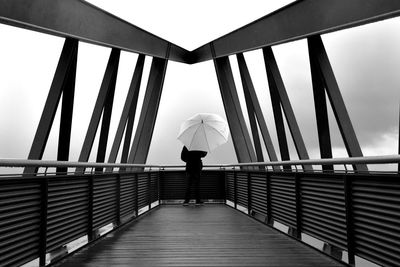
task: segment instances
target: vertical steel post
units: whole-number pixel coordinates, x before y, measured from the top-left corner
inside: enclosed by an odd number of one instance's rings
[[[149,76],[145,95],[141,112],[133,142],[132,141],[131,150],[128,159],[128,163],[133,163],[142,164],[146,162],[153,133],[161,97],[164,80],[167,67],[168,59],[154,58],[153,58]],[[170,51],[170,45],[169,45],[166,52],[167,58]]]
[[[220,172],[222,177],[224,178],[220,178],[223,179],[224,185],[223,199],[225,200],[225,205],[227,202],[228,187],[227,174],[225,168],[224,170]]]
[[[301,187],[301,178],[300,174],[296,172],[294,175],[295,185],[295,189],[296,209],[296,238],[300,240],[301,240],[302,224],[302,199],[301,194],[302,196]]]
[[[248,199],[247,197],[248,206],[247,204],[248,214],[251,215],[252,215],[252,193],[251,186],[252,188],[251,178],[251,174],[249,171],[247,174],[247,193]]]
[[[148,199],[148,207],[150,211],[151,208],[151,196],[152,198],[151,193],[152,195],[151,188],[151,173],[149,170],[147,177],[147,183]]]
[[[309,159],[309,157],[296,119],[288,96],[277,64],[271,47],[267,47],[263,49],[264,60],[269,82],[271,94],[271,100],[276,103],[273,103],[274,109],[274,115],[280,113],[281,111],[280,106],[282,106],[289,129],[290,130],[299,159]],[[303,168],[306,170],[312,170],[312,166],[308,165],[304,165]],[[284,128],[280,124],[281,130],[278,134],[278,136],[284,132]],[[280,107],[278,112],[278,105]],[[280,105],[277,104],[279,101]]]
[[[230,63],[228,57],[222,57],[220,58],[214,58],[214,63],[219,84],[221,94],[233,142],[237,158],[239,162],[253,162],[257,161],[255,153],[244,118],[240,105]],[[213,51],[213,46],[211,46],[211,47]]]
[[[345,209],[346,217],[345,215],[346,223],[347,245],[348,257],[349,265],[354,266],[355,264],[355,253],[354,230],[353,215],[352,194],[352,183],[351,179],[348,175],[344,175],[343,178],[344,183],[345,199]]]
[[[234,169],[234,208],[237,209],[237,173]]]
[[[400,104],[399,106],[399,118],[398,133],[398,153],[400,156]],[[398,172],[400,175],[400,161],[398,164]]]
[[[72,119],[73,100],[76,68],[76,60],[78,48],[78,41],[74,39],[68,38],[65,41],[47,98],[29,154],[27,159],[42,159],[42,158],[57,110],[62,93],[63,95],[63,105],[61,115],[58,157],[59,160],[68,160],[70,140],[70,127]],[[24,170],[24,174],[33,174],[37,172],[37,168],[33,167],[26,167]]]
[[[328,96],[345,145],[347,151],[350,157],[362,157],[363,155],[361,149],[348,113],[331,65],[320,36],[316,35],[308,38],[309,50],[312,66],[318,67],[318,69],[325,87]],[[354,169],[361,171],[368,171],[367,164],[355,164]]]
[[[271,186],[271,180],[270,173],[268,172],[266,172],[266,190],[267,208],[267,224],[269,224],[269,225],[273,223],[272,216],[272,212],[271,191],[272,193]]]
[[[49,179],[45,178],[40,180],[41,201],[40,208],[40,219],[39,240],[39,266],[45,266],[46,264],[47,239],[47,224],[48,202],[48,180]]]
[[[118,227],[121,223],[121,179],[120,174],[117,174],[116,179],[116,223]]]
[[[159,169],[157,180],[157,187],[158,201],[159,206],[161,203],[161,178],[162,180],[164,176],[164,172],[162,168],[160,171]]]
[[[89,125],[82,148],[78,161],[83,162],[87,162],[89,158],[90,154],[96,134],[101,116],[103,113],[103,120],[101,132],[101,140],[99,143],[99,150],[97,158],[101,160],[104,149],[106,146],[108,134],[109,124],[109,117],[111,116],[112,102],[109,98],[113,98],[114,94],[115,85],[116,77],[118,70],[118,66],[120,54],[120,50],[113,48],[111,52],[103,79],[95,105]],[[84,168],[77,168],[76,171],[78,174],[84,172]]]
[[[94,238],[93,219],[93,213],[94,207],[93,203],[94,197],[94,176],[92,175],[91,174],[88,178],[88,184],[89,182],[88,189],[88,213],[87,211],[88,217],[88,227],[87,232],[88,238],[88,242],[92,241],[95,237]]]
[[[135,197],[134,195],[135,203],[135,207],[134,207],[136,218],[139,214],[138,203],[138,175],[136,172],[134,175],[134,191]]]

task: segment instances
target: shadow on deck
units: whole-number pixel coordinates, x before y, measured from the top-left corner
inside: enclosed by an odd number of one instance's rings
[[[57,264],[58,267],[83,266],[219,266],[343,266],[343,265],[312,248],[293,239],[225,205],[219,204],[208,204],[210,205],[185,207],[174,205],[162,205],[146,215],[115,232],[109,234],[100,241],[79,251],[72,256]]]

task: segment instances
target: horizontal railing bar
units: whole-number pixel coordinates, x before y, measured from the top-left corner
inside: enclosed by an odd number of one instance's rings
[[[121,168],[160,168],[160,165],[140,164],[116,163],[107,163],[85,162],[59,161],[38,160],[22,159],[0,159],[0,167],[68,167],[75,168],[73,167],[96,168],[104,168],[108,167]]]
[[[287,161],[267,162],[241,163],[235,164],[228,164],[222,166],[226,167],[231,167],[254,166],[286,166],[309,165],[345,165],[362,164],[360,163],[369,164],[383,164],[400,163],[400,155],[387,155],[383,156],[373,156],[357,157],[343,158],[321,159],[294,160]]]
[[[265,162],[240,163],[230,164],[208,164],[204,165],[204,168],[222,168],[254,166],[283,166],[318,165],[340,165],[365,164],[387,164],[400,163],[400,155],[388,155],[384,156],[376,156],[356,157],[344,158],[322,159],[293,160],[287,161]],[[184,168],[186,165],[167,165],[145,164],[115,163],[78,162],[68,161],[29,160],[28,159],[0,159],[0,167],[66,167],[105,168],[109,167],[114,168],[152,168],[165,169]]]

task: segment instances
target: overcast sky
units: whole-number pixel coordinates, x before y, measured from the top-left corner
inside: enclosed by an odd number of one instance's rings
[[[330,60],[364,155],[388,155],[397,153],[398,141],[400,66],[400,19],[396,18],[321,36]],[[64,40],[56,37],[0,24],[1,41],[0,46],[0,123],[0,158],[27,158],[29,151],[52,80]],[[114,0],[108,10],[157,35],[189,50],[193,49],[262,16],[292,1],[276,1],[274,7],[269,4],[273,1],[255,1],[251,6],[241,1],[202,1],[202,5],[194,7],[183,1],[129,1],[130,6],[123,6],[123,1]],[[182,146],[176,138],[180,124],[183,120],[198,112],[216,113],[226,118],[222,103],[213,61],[191,65],[169,62],[158,116],[147,163],[173,164],[180,163],[179,155]],[[311,158],[319,158],[319,152],[306,40],[294,42],[272,47],[309,153]],[[110,52],[109,48],[80,43],[79,50],[70,160],[77,161]],[[273,141],[278,152],[277,141],[269,95],[267,79],[261,50],[244,53]],[[109,142],[110,147],[114,136],[136,61],[137,54],[122,52],[120,61]],[[231,140],[206,157],[205,163],[226,163],[237,162]],[[335,157],[347,156],[332,112],[330,111],[330,123]],[[43,159],[55,159],[58,134],[59,114],[57,114]],[[239,74],[235,57],[230,57],[243,112],[247,116]],[[152,58],[146,58],[136,120],[137,122]],[[297,158],[292,142],[289,137],[292,158]],[[97,139],[90,158],[94,162],[96,150]],[[102,7],[109,1],[91,1]]]

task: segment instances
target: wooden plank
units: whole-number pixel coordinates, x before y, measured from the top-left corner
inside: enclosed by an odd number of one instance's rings
[[[62,267],[75,266],[342,266],[341,264],[325,256],[319,252],[286,236],[271,228],[225,205],[214,204],[197,207],[163,206],[104,239],[95,245],[84,249],[57,265]]]

